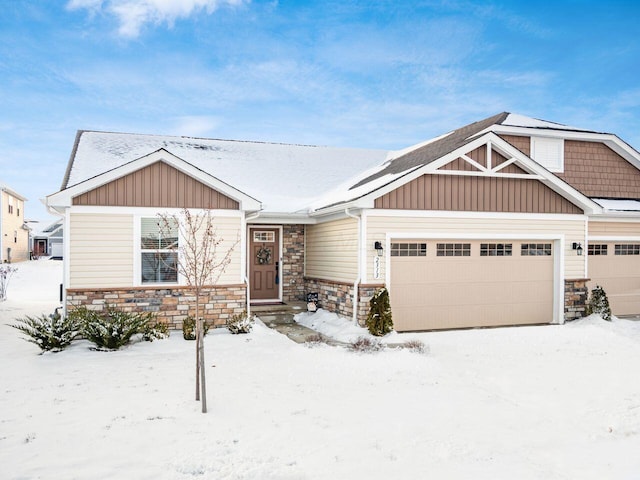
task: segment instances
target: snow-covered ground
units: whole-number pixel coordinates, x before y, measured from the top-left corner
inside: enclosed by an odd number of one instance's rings
[[[40,355],[36,346],[20,339],[19,332],[5,325],[18,316],[52,311],[57,302],[61,263],[42,260],[21,264],[8,289],[8,300],[0,305],[0,479],[382,479],[397,478],[552,479],[640,479],[640,322],[618,320],[608,323],[594,317],[563,326],[508,328],[400,335],[394,339],[419,338],[429,347],[428,355],[392,348],[373,354],[357,354],[340,347],[299,345],[259,324],[251,334],[234,336],[220,329],[205,337],[209,414],[203,415],[193,397],[194,344],[174,333],[169,340],[134,344],[120,351],[108,353],[89,350],[89,344],[81,340],[62,353]]]

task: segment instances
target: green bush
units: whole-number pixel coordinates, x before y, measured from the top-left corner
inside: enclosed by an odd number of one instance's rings
[[[9,325],[27,335],[26,341],[36,344],[43,351],[52,351],[57,352],[62,350],[68,346],[81,332],[81,323],[74,318],[62,318],[57,309],[54,313],[48,316],[43,314],[39,317],[33,317],[27,316],[21,319],[16,319],[17,324]]]
[[[189,315],[188,317],[184,319],[182,327],[183,333],[183,338],[186,340],[195,340],[196,338],[195,323],[195,319]],[[206,337],[209,330],[209,327],[206,322],[203,322],[203,332]]]
[[[607,295],[602,287],[597,285],[592,291],[586,307],[586,315],[596,314],[600,315],[605,321],[612,321],[612,315]]]
[[[393,329],[393,324],[388,291],[386,288],[381,288],[374,294],[370,301],[370,308],[368,316],[366,320],[366,325],[370,333],[375,336],[383,336],[392,331]]]
[[[99,312],[82,307],[71,312],[70,316],[79,320],[82,325],[82,334],[90,341],[95,344],[98,350],[116,350],[129,343],[134,335],[139,333],[143,333],[145,328],[150,324],[155,324],[153,313],[149,312],[145,313],[135,313],[125,312],[109,306],[105,311]]]
[[[142,328],[142,340],[151,342],[157,339],[163,339],[169,337],[169,328],[167,324],[163,322],[149,322]]]
[[[240,314],[236,314],[226,320],[226,326],[229,331],[233,334],[239,334],[248,333],[251,331],[253,324],[252,320],[247,316],[246,309]]]

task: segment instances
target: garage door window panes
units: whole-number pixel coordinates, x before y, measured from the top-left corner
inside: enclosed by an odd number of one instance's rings
[[[608,248],[607,244],[589,244],[588,249],[588,255],[607,255]]]
[[[521,245],[521,256],[551,256],[552,252],[551,243],[526,243]]]
[[[426,256],[427,248],[427,243],[391,243],[391,256],[410,257]]]
[[[466,257],[470,256],[471,244],[469,243],[438,243],[436,255],[441,257],[442,256],[462,256]]]
[[[512,256],[512,244],[494,243],[481,243],[480,248],[480,256]]]
[[[615,244],[615,255],[640,255],[640,244]]]

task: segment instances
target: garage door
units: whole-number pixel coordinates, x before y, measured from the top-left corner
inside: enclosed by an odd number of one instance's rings
[[[602,286],[608,297],[612,311],[614,315],[640,315],[640,243],[607,242],[599,243],[589,243],[588,252],[588,264],[590,281],[588,285],[590,289],[598,285]]]
[[[550,323],[553,319],[553,279],[554,263],[553,246],[552,242],[529,241],[496,241],[418,240],[391,241],[391,304],[394,326],[397,331],[408,331],[506,325]]]

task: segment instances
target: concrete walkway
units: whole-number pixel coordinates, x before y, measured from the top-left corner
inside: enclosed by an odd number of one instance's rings
[[[285,335],[296,343],[321,342],[333,345],[342,344],[320,334],[314,330],[299,324],[293,320],[294,315],[307,311],[307,306],[305,302],[291,302],[287,304],[269,305],[251,305],[251,315],[255,315],[267,326]]]

